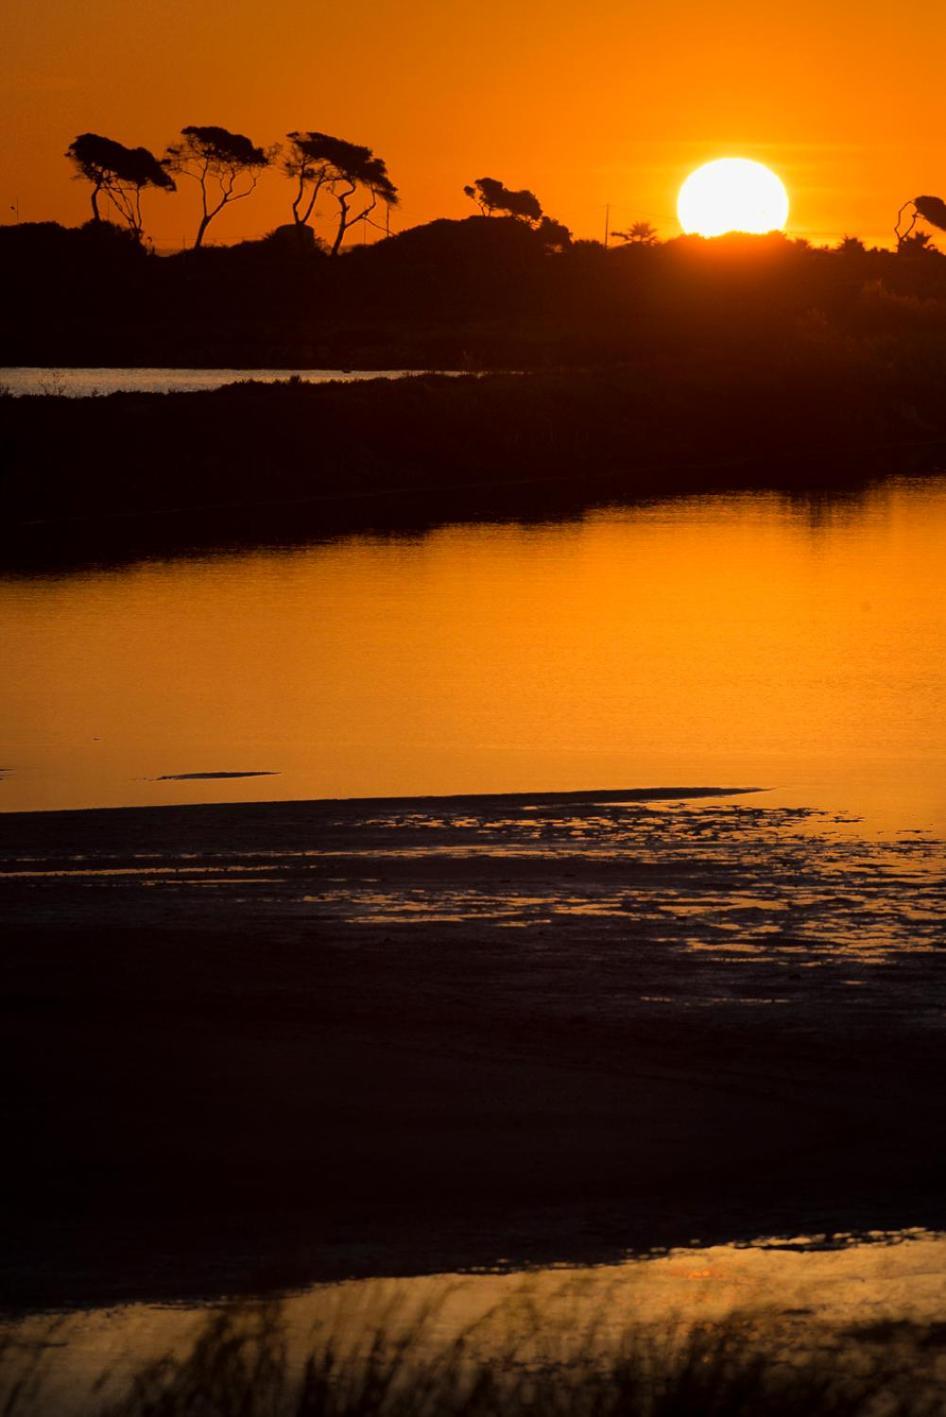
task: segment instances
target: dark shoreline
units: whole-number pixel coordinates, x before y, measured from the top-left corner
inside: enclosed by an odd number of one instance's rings
[[[616,789],[586,789],[528,794],[520,792],[417,794],[406,797],[385,796],[262,800],[246,803],[212,802],[0,811],[0,880],[5,859],[28,839],[39,850],[48,823],[50,841],[56,843],[58,826],[74,825],[94,840],[107,839],[109,828],[123,824],[133,831],[140,826],[151,832],[162,824],[182,830],[192,824],[204,831],[219,827],[229,834],[239,827],[239,820],[228,816],[232,809],[257,815],[246,823],[251,831],[260,830],[260,816],[271,816],[274,822],[297,814],[311,821],[331,817],[333,813],[381,809],[387,812],[426,810],[458,811],[473,808],[507,809],[512,802],[535,804],[545,810],[560,805],[597,803],[606,804],[662,802],[669,800],[696,800],[754,794],[768,790],[761,787],[683,786]],[[207,778],[269,774],[207,774]],[[205,774],[187,774],[199,778]]]
[[[769,808],[761,797],[667,788],[654,791],[182,807],[0,815],[0,900],[5,914],[4,994],[10,1077],[3,1132],[12,1143],[3,1294],[18,1309],[271,1291],[360,1274],[412,1274],[481,1266],[613,1261],[628,1250],[789,1234],[944,1226],[940,1009],[936,1005],[943,953],[923,945],[910,914],[924,888],[907,868],[924,843],[900,844],[891,875],[873,845],[831,847],[804,810]],[[857,953],[859,922],[879,912],[892,923],[886,957]],[[747,950],[730,955],[714,918],[733,909]],[[827,901],[825,919],[794,895]]]
[[[0,399],[0,483],[4,520],[0,538],[0,569],[12,571],[223,548],[293,543],[344,533],[412,531],[449,521],[549,520],[578,515],[597,505],[724,491],[775,491],[802,498],[858,495],[872,480],[893,474],[923,475],[944,466],[946,429],[938,387],[905,389],[901,375],[884,367],[854,378],[848,369],[802,369],[793,358],[764,368],[746,351],[710,370],[700,359],[606,369],[462,377],[428,376],[320,386],[235,384],[213,392]]]

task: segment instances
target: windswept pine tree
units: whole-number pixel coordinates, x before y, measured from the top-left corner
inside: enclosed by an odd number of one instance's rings
[[[295,131],[287,135],[290,147],[283,161],[283,170],[296,184],[292,206],[293,220],[298,225],[306,225],[311,219],[320,193],[326,191],[338,205],[338,219],[331,254],[337,254],[349,229],[370,216],[380,202],[389,207],[397,205],[398,193],[388,174],[385,162],[369,148],[317,131]]]
[[[104,196],[121,219],[140,241],[143,228],[141,205],[141,192],[149,187],[168,192],[176,191],[176,185],[166,166],[145,147],[129,148],[117,141],[95,133],[87,132],[76,136],[65,153],[75,167],[77,176],[91,183],[92,220],[97,223],[103,220],[99,199]]]
[[[191,126],[181,129],[181,141],[168,147],[164,161],[173,172],[190,177],[199,184],[201,195],[201,215],[194,244],[195,249],[200,248],[211,221],[230,203],[249,197],[255,189],[261,173],[274,161],[276,150],[259,147],[246,136],[218,126]]]
[[[528,189],[510,190],[500,180],[490,177],[483,177],[464,187],[464,194],[474,201],[484,215],[492,215],[497,211],[536,224],[542,219],[543,213],[541,205],[535,194]]]
[[[527,224],[537,231],[545,248],[550,251],[566,249],[572,242],[572,233],[564,224],[544,214],[541,204],[535,194],[528,189],[510,190],[498,179],[483,177],[463,187],[464,194],[475,202],[484,216],[491,216],[497,212],[507,217]]]

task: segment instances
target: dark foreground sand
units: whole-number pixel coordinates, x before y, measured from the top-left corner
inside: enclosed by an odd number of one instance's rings
[[[761,1235],[944,1224],[942,846],[914,837],[879,845],[818,814],[768,805],[766,795],[670,789],[549,796],[191,807],[0,816],[0,877],[8,1089],[3,1129],[11,1193],[3,1291],[14,1307],[250,1291],[346,1275],[421,1272],[499,1263],[613,1260],[630,1248]]]

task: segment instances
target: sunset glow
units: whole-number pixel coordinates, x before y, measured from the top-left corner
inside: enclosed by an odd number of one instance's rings
[[[0,1408],[11,1417],[289,1417],[754,1414],[758,1417],[941,1417],[946,1260],[940,1055],[946,1040],[946,557],[946,187],[941,106],[946,4],[860,0],[632,5],[626,0],[378,0],[355,6],[292,0],[5,0],[0,7],[0,488],[0,911],[11,1060]]]
[[[681,188],[678,199],[678,218],[685,233],[714,237],[733,231],[761,234],[784,228],[789,213],[789,199],[782,180],[763,164],[743,158],[724,158],[706,164],[691,173]]]
[[[89,201],[81,183],[72,181],[62,154],[73,135],[87,128],[160,153],[186,123],[218,122],[267,145],[302,127],[341,133],[383,154],[404,198],[393,229],[470,213],[461,186],[486,171],[539,190],[545,207],[584,238],[602,233],[606,203],[618,228],[646,218],[664,235],[673,231],[676,194],[687,173],[714,156],[746,153],[774,167],[791,192],[793,233],[832,242],[847,233],[888,244],[898,203],[931,189],[940,170],[939,67],[946,37],[946,8],[929,3],[912,8],[910,20],[884,4],[829,7],[805,0],[789,12],[768,12],[741,0],[720,8],[693,1],[647,12],[605,0],[588,16],[581,8],[526,0],[514,7],[495,0],[450,5],[305,6],[298,0],[281,0],[268,24],[252,0],[198,9],[177,2],[156,10],[99,0],[80,6],[61,0],[9,0],[0,10],[0,122],[10,139],[4,173],[3,220],[38,220],[84,221]],[[213,241],[226,244],[262,234],[289,219],[289,185],[275,171],[265,174],[253,199],[232,205],[214,226]],[[187,245],[200,202],[190,182],[175,196],[146,199],[147,229],[161,252]],[[287,63],[286,35],[299,53],[354,54],[385,82],[354,84],[348,65],[324,66],[314,96],[310,74]],[[884,103],[879,96],[909,92],[909,104]],[[486,46],[489,72],[469,60]],[[634,102],[616,75],[630,72]],[[520,84],[528,55],[529,97]],[[331,229],[319,216],[315,227],[321,236]]]

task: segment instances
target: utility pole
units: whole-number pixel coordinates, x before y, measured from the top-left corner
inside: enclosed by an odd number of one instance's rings
[[[605,249],[608,249],[610,229],[610,203],[607,203],[605,209],[605,220],[604,243]]]
[[[14,213],[15,224],[19,224],[20,220],[19,198],[15,196],[14,201],[10,206],[10,210]]]

